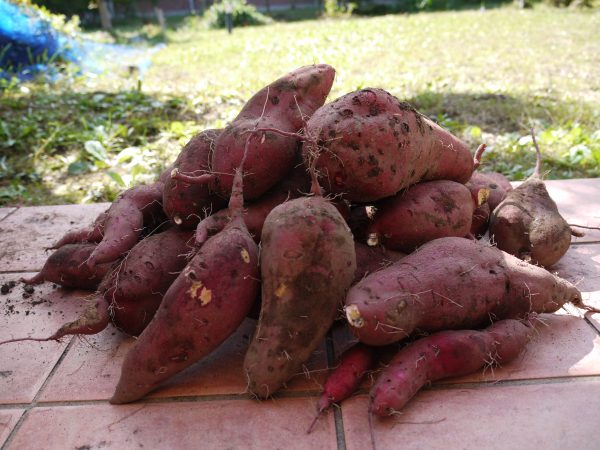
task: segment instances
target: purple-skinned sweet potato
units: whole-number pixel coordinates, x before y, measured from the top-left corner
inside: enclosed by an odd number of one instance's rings
[[[380,373],[375,384],[371,389],[369,412],[378,416],[387,416],[399,412],[421,388],[432,382],[446,378],[470,374],[484,368],[507,363],[517,358],[533,334],[534,328],[529,320],[519,320],[507,319],[496,322],[483,330],[460,330],[442,331],[409,343],[398,352]]]
[[[369,245],[383,245],[387,248],[407,253],[411,252],[425,243],[437,238],[451,236],[464,237],[470,234],[473,215],[476,205],[468,188],[463,184],[448,180],[436,180],[416,184],[401,193],[377,203],[375,213],[367,228],[368,241]]]
[[[502,202],[493,210],[490,218],[489,231],[491,240],[501,249],[524,260],[546,267],[552,266],[566,253],[571,244],[571,235],[581,236],[582,234],[572,229],[560,213],[556,204],[549,194],[543,181],[541,169],[542,157],[534,135],[533,137],[536,151],[536,165],[533,174],[524,182],[508,193]]]
[[[522,318],[531,313],[554,312],[568,302],[584,308],[579,290],[575,286],[540,267],[529,264],[497,248],[478,241],[454,237],[435,239],[424,245],[417,251],[403,258],[389,267],[369,275],[350,289],[345,301],[346,317],[352,331],[362,342],[371,345],[386,345],[403,339],[417,332],[433,332],[446,329],[475,328],[482,326],[492,320],[508,318]]]
[[[164,185],[162,202],[164,211],[168,218],[178,225],[184,228],[195,228],[203,217],[222,208],[225,204],[223,199],[210,191],[207,184],[189,184],[176,176],[181,174],[185,175],[198,176],[210,173],[209,163],[214,149],[215,141],[222,130],[206,130],[193,137],[186,145],[170,168],[171,174],[167,177]]]
[[[266,218],[273,208],[285,201],[296,198],[309,192],[310,188],[310,179],[301,160],[300,160],[282,181],[257,200],[246,203],[243,212],[243,219],[250,233],[258,244],[260,240],[263,225]],[[223,209],[202,220],[196,229],[195,245],[200,246],[211,236],[222,230],[231,221],[231,214],[229,209]]]
[[[107,274],[114,267],[114,262],[110,262],[99,264],[91,268],[85,263],[96,247],[96,244],[90,243],[80,243],[78,244],[66,244],[58,248],[49,256],[40,272],[30,278],[23,278],[22,281],[26,284],[39,284],[45,281],[55,283],[67,288],[95,290]]]
[[[302,129],[308,117],[318,108],[323,105],[330,90],[335,76],[335,71],[330,65],[320,64],[298,68],[260,90],[247,102],[233,122],[225,128],[217,140],[210,167],[216,175],[210,186],[226,198],[231,191],[234,169],[238,167],[244,153],[248,136],[251,136],[245,161],[244,194],[246,199],[256,199],[278,183],[292,168],[300,139],[293,135]],[[257,129],[272,130],[251,133]]]
[[[142,234],[145,223],[160,221],[164,216],[162,205],[162,183],[158,182],[150,185],[140,185],[124,191],[112,204],[106,212],[107,216],[105,220],[102,239],[90,256],[87,263],[90,267],[115,260],[133,247],[139,240]]]
[[[407,255],[404,253],[388,249],[381,245],[371,246],[355,241],[356,265],[356,270],[354,279],[352,285],[358,282],[368,275],[389,266]]]
[[[169,288],[155,316],[125,357],[119,381],[110,402],[116,404],[133,402],[160,386],[166,380],[209,354],[237,329],[249,312],[256,299],[259,286],[258,247],[248,232],[241,215],[243,204],[242,177],[243,160],[237,171],[229,207],[233,218],[224,230],[207,240]]]
[[[245,356],[244,368],[248,381],[248,391],[259,398],[271,397],[291,378],[302,371],[302,366],[321,342],[335,319],[339,307],[354,277],[356,269],[356,258],[353,238],[347,225],[336,207],[321,195],[315,177],[313,181],[312,196],[291,200],[274,208],[265,221],[261,238],[261,293],[262,305],[257,328]]]
[[[191,258],[193,249],[193,231],[171,227],[165,231],[146,237],[133,247],[116,269],[111,272],[101,283],[99,290],[110,305],[110,314],[112,323],[119,329],[127,334],[134,336],[139,335],[151,320],[160,304],[165,293]]]
[[[326,191],[341,195],[353,202],[369,202],[391,196],[417,182],[430,180],[445,179],[464,183],[468,181],[474,169],[474,161],[466,144],[417,111],[410,105],[401,101],[382,89],[368,88],[347,94],[318,109],[308,121],[303,151],[306,158],[317,156],[316,166]]]

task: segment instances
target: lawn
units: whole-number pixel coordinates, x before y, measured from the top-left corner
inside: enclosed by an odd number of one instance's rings
[[[176,156],[182,145],[195,133],[206,128],[221,127],[234,117],[244,101],[263,85],[300,65],[326,61],[338,70],[330,99],[360,87],[381,87],[410,102],[474,146],[483,141],[489,144],[484,170],[500,170],[513,179],[521,179],[529,173],[534,161],[529,131],[533,126],[544,154],[548,178],[596,177],[600,175],[600,38],[600,12],[542,8],[521,11],[508,7],[498,9],[394,15],[334,20],[312,20],[235,29],[232,34],[206,29],[197,17],[178,22],[161,37],[155,27],[117,29],[119,40],[140,37],[164,40],[165,46],[152,53],[152,64],[146,72],[122,68],[102,76],[67,76],[54,84],[32,83],[6,87],[0,100],[0,203],[4,205],[106,201],[128,185],[149,181]],[[88,33],[93,38],[107,38],[100,33]]]

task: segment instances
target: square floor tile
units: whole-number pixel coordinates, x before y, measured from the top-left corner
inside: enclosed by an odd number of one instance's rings
[[[96,217],[109,206],[105,203],[100,204],[26,207],[21,208],[5,219],[0,222],[0,271],[40,271],[49,254],[44,250],[59,239],[67,231],[89,225]]]
[[[564,256],[553,266],[549,270],[561,277],[575,284],[580,291],[585,292],[600,290],[600,244],[586,244],[584,245],[572,245]]]
[[[42,407],[33,409],[14,437],[9,448],[14,450],[48,448],[90,448],[127,449],[136,448],[159,449],[254,449],[258,450],[269,449],[337,450],[336,434],[332,416],[323,417],[310,435],[305,433],[314,416],[314,405],[309,398],[287,398],[261,402],[246,400],[187,402],[113,406],[109,405],[92,405],[68,407]]]
[[[112,396],[120,375],[122,362],[127,352],[133,346],[134,341],[111,327],[98,335],[77,340],[62,361],[40,397],[41,401],[107,400]],[[246,395],[246,378],[243,372],[243,363],[244,355],[255,326],[255,320],[246,319],[236,333],[229,338],[213,353],[166,382],[162,387],[147,396],[151,398],[157,398],[214,395]],[[300,374],[289,382],[286,391],[318,391],[322,384],[327,362],[323,345],[306,365],[311,377]]]
[[[600,179],[576,179],[572,180],[550,180],[546,181],[547,190],[552,198],[557,204],[559,211],[568,223],[586,226],[596,227],[600,227]],[[577,229],[583,231],[586,235],[581,238],[573,237],[573,242],[583,242],[600,241],[600,230]]]
[[[18,283],[6,294],[0,294],[0,341],[24,337],[48,337],[64,323],[75,319],[85,307],[84,297],[90,293],[84,291],[70,291],[59,288],[53,288],[51,284],[44,284],[35,287],[32,293],[25,292],[23,283]],[[60,344],[54,341],[46,342],[28,342],[8,343],[0,346],[0,403],[27,403],[31,402],[64,351],[70,339],[65,337]],[[0,274],[0,285],[5,285],[12,281],[16,281],[22,276],[29,276],[33,274]]]
[[[501,385],[471,388],[441,389],[430,389],[419,392],[405,408],[396,415],[385,419],[373,418],[373,432],[376,448],[389,450],[398,449],[511,449],[515,450],[541,448],[546,450],[583,449],[598,448],[600,433],[597,423],[600,412],[600,402],[596,401],[600,393],[600,381],[572,381],[558,383],[517,385],[505,386]],[[359,450],[373,448],[368,417],[368,397],[364,395],[350,399],[342,407],[343,420],[347,450]]]
[[[0,208],[0,221],[7,217],[9,214],[13,213],[16,209],[17,208],[12,208],[6,207],[8,208]]]
[[[4,445],[5,442],[14,428],[23,413],[24,409],[0,409],[0,446]]]

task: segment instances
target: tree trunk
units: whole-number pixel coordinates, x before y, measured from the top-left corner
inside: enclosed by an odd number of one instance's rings
[[[106,1],[107,0],[98,0],[98,6],[101,23],[102,28],[105,30],[112,30],[112,25],[111,18]]]

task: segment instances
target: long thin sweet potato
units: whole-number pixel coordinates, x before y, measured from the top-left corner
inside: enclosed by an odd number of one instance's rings
[[[401,349],[379,375],[377,380],[370,393],[370,412],[379,416],[388,416],[401,410],[420,389],[429,383],[446,378],[470,374],[485,367],[507,363],[516,358],[524,348],[535,329],[529,321],[507,319],[496,322],[484,330],[462,330],[442,331],[414,341]]]

